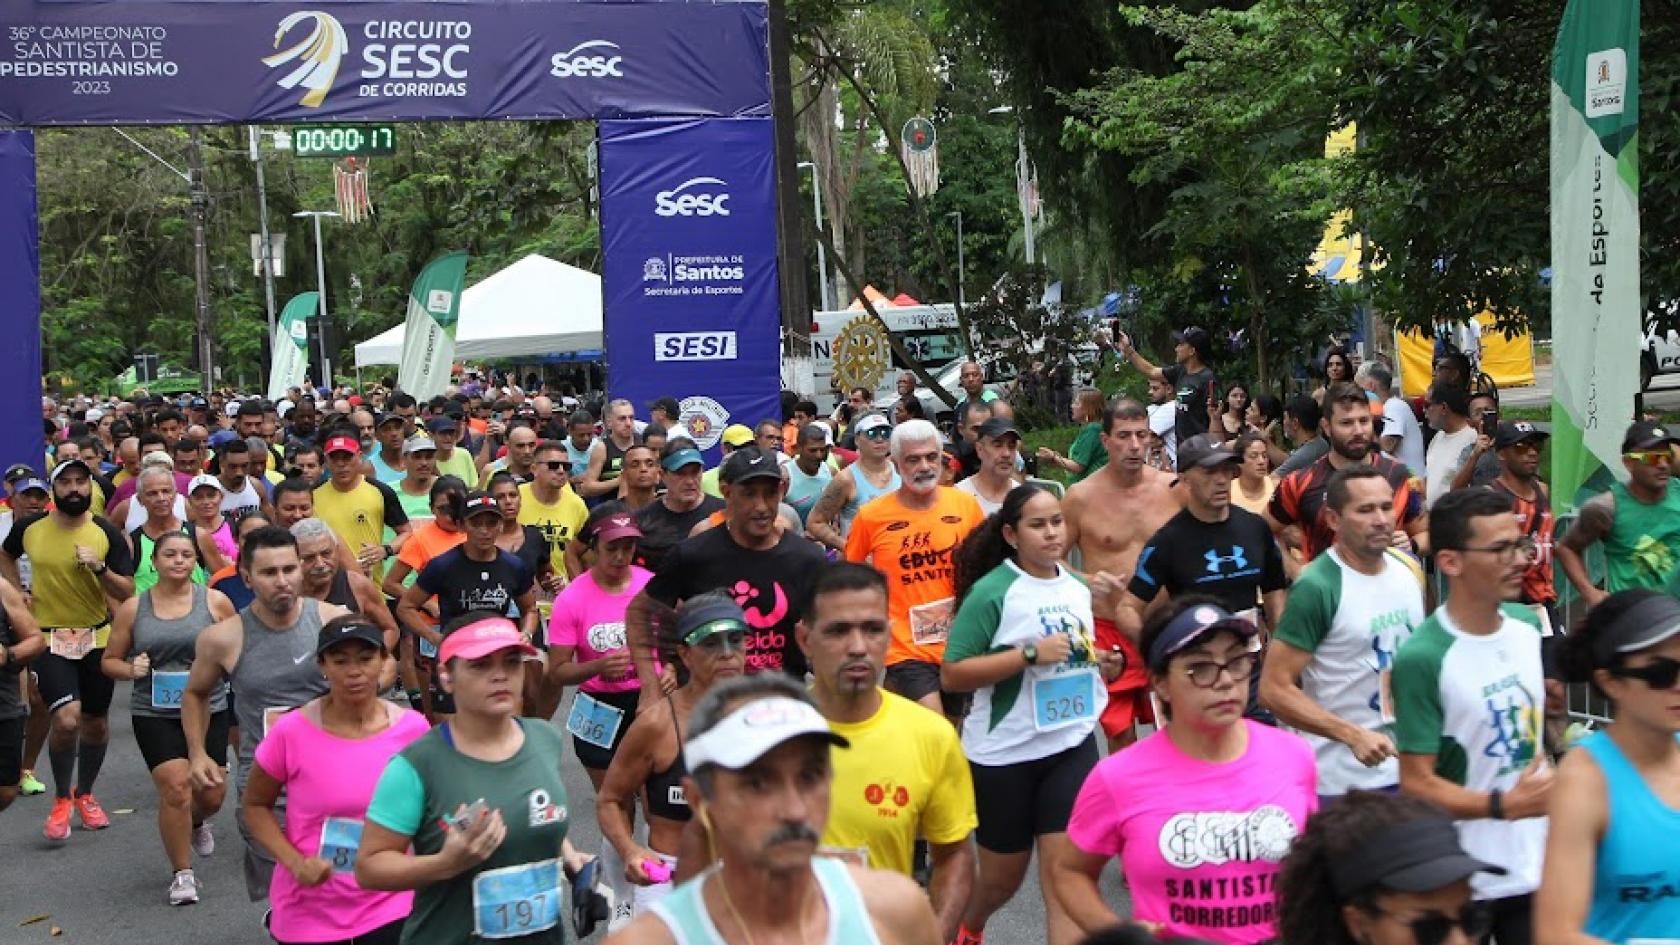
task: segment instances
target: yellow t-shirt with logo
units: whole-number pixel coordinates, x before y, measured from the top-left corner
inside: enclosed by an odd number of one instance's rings
[[[955,728],[942,715],[882,689],[882,705],[872,718],[860,723],[830,722],[830,729],[848,739],[852,747],[832,753],[834,771],[830,814],[822,844],[837,854],[862,849],[868,851],[868,866],[910,875],[913,865],[913,845],[918,836],[937,846],[962,841],[977,827],[977,817],[971,774]]]
[[[548,542],[551,563],[556,573],[565,576],[564,553],[565,546],[581,529],[587,520],[589,512],[588,507],[569,485],[563,485],[556,503],[546,504],[537,500],[531,482],[520,485],[521,505],[518,520],[520,524],[538,526]]]
[[[338,537],[348,545],[352,552],[359,553],[365,545],[378,546],[385,542],[385,527],[398,528],[407,524],[408,520],[395,493],[387,485],[364,478],[350,490],[340,490],[329,480],[314,489],[314,515],[328,525]],[[384,565],[374,569],[376,575],[383,575]]]
[[[32,612],[38,623],[44,628],[88,628],[100,625],[95,635],[95,647],[104,647],[109,634],[109,613],[103,587],[97,575],[77,562],[76,545],[88,547],[97,558],[119,575],[130,576],[134,572],[129,541],[110,523],[96,515],[72,529],[60,528],[50,513],[41,513],[17,522],[6,538],[3,549],[15,559],[28,555],[32,572]]]

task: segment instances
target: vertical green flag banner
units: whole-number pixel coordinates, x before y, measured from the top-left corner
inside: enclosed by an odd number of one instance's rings
[[[309,368],[309,345],[308,320],[315,314],[318,303],[318,292],[308,291],[293,297],[285,306],[277,322],[271,349],[271,369],[268,387],[268,399],[276,401],[285,396],[287,389],[304,384]]]
[[[424,268],[414,283],[409,296],[402,353],[400,359],[398,383],[402,390],[422,401],[442,393],[448,385],[454,355],[460,300],[463,289],[468,255],[463,251],[456,251],[435,259]]]
[[[1553,510],[1562,513],[1622,473],[1619,444],[1634,414],[1641,332],[1637,143],[1640,3],[1636,0],[1569,0],[1556,41],[1552,81],[1550,141],[1554,387],[1551,453]]]

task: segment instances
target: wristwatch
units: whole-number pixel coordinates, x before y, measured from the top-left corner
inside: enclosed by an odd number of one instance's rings
[[[96,576],[103,576],[108,570],[108,566],[103,562],[99,562],[91,569]]]
[[[1500,789],[1496,788],[1489,793],[1489,818],[1496,820],[1504,820],[1505,816],[1503,806],[1503,793]]]
[[[1027,643],[1020,648],[1026,663],[1030,666],[1036,665],[1038,658],[1038,652],[1035,644],[1031,643]]]
[[[392,558],[397,556],[391,544],[387,543],[381,546],[386,558]]]

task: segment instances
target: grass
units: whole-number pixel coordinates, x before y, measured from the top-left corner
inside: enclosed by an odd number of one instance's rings
[[[1024,432],[1021,451],[1024,456],[1035,455],[1038,447],[1047,446],[1059,453],[1066,455],[1081,428],[1079,425],[1070,424],[1029,429]],[[1039,476],[1066,484],[1072,479],[1067,472],[1041,463]]]

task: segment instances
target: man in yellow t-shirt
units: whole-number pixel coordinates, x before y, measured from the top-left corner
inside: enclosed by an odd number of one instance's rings
[[[364,476],[359,440],[347,431],[335,431],[325,443],[329,478],[314,489],[314,516],[325,521],[338,537],[356,556],[365,574],[377,584],[382,581],[387,559],[395,557],[410,532],[410,524],[397,495],[388,485]],[[389,541],[385,541],[384,530],[388,525],[395,536]]]
[[[588,507],[569,485],[569,456],[562,442],[553,440],[543,440],[536,447],[532,467],[535,479],[520,486],[521,500],[518,522],[523,525],[537,525],[549,544],[550,558],[555,574],[570,579],[565,563],[564,550],[569,541],[578,534],[588,518]]]
[[[932,872],[929,892],[946,941],[953,940],[972,889],[976,857],[969,839],[978,822],[971,776],[956,730],[940,715],[878,686],[890,637],[887,581],[880,572],[863,564],[837,563],[823,566],[812,580],[810,603],[794,632],[814,676],[811,693],[833,731],[849,739],[850,749],[832,752],[833,777],[830,814],[822,840],[824,851],[873,868],[912,874],[914,845],[919,838],[928,842]]]
[[[940,691],[939,681],[947,631],[954,611],[954,554],[961,541],[984,521],[985,515],[973,495],[938,484],[943,458],[938,430],[926,420],[911,420],[897,426],[891,436],[891,457],[902,481],[900,487],[863,505],[852,521],[845,547],[846,560],[870,563],[887,578],[892,638],[886,657],[885,685],[889,690],[956,719],[964,715],[965,698]]]

